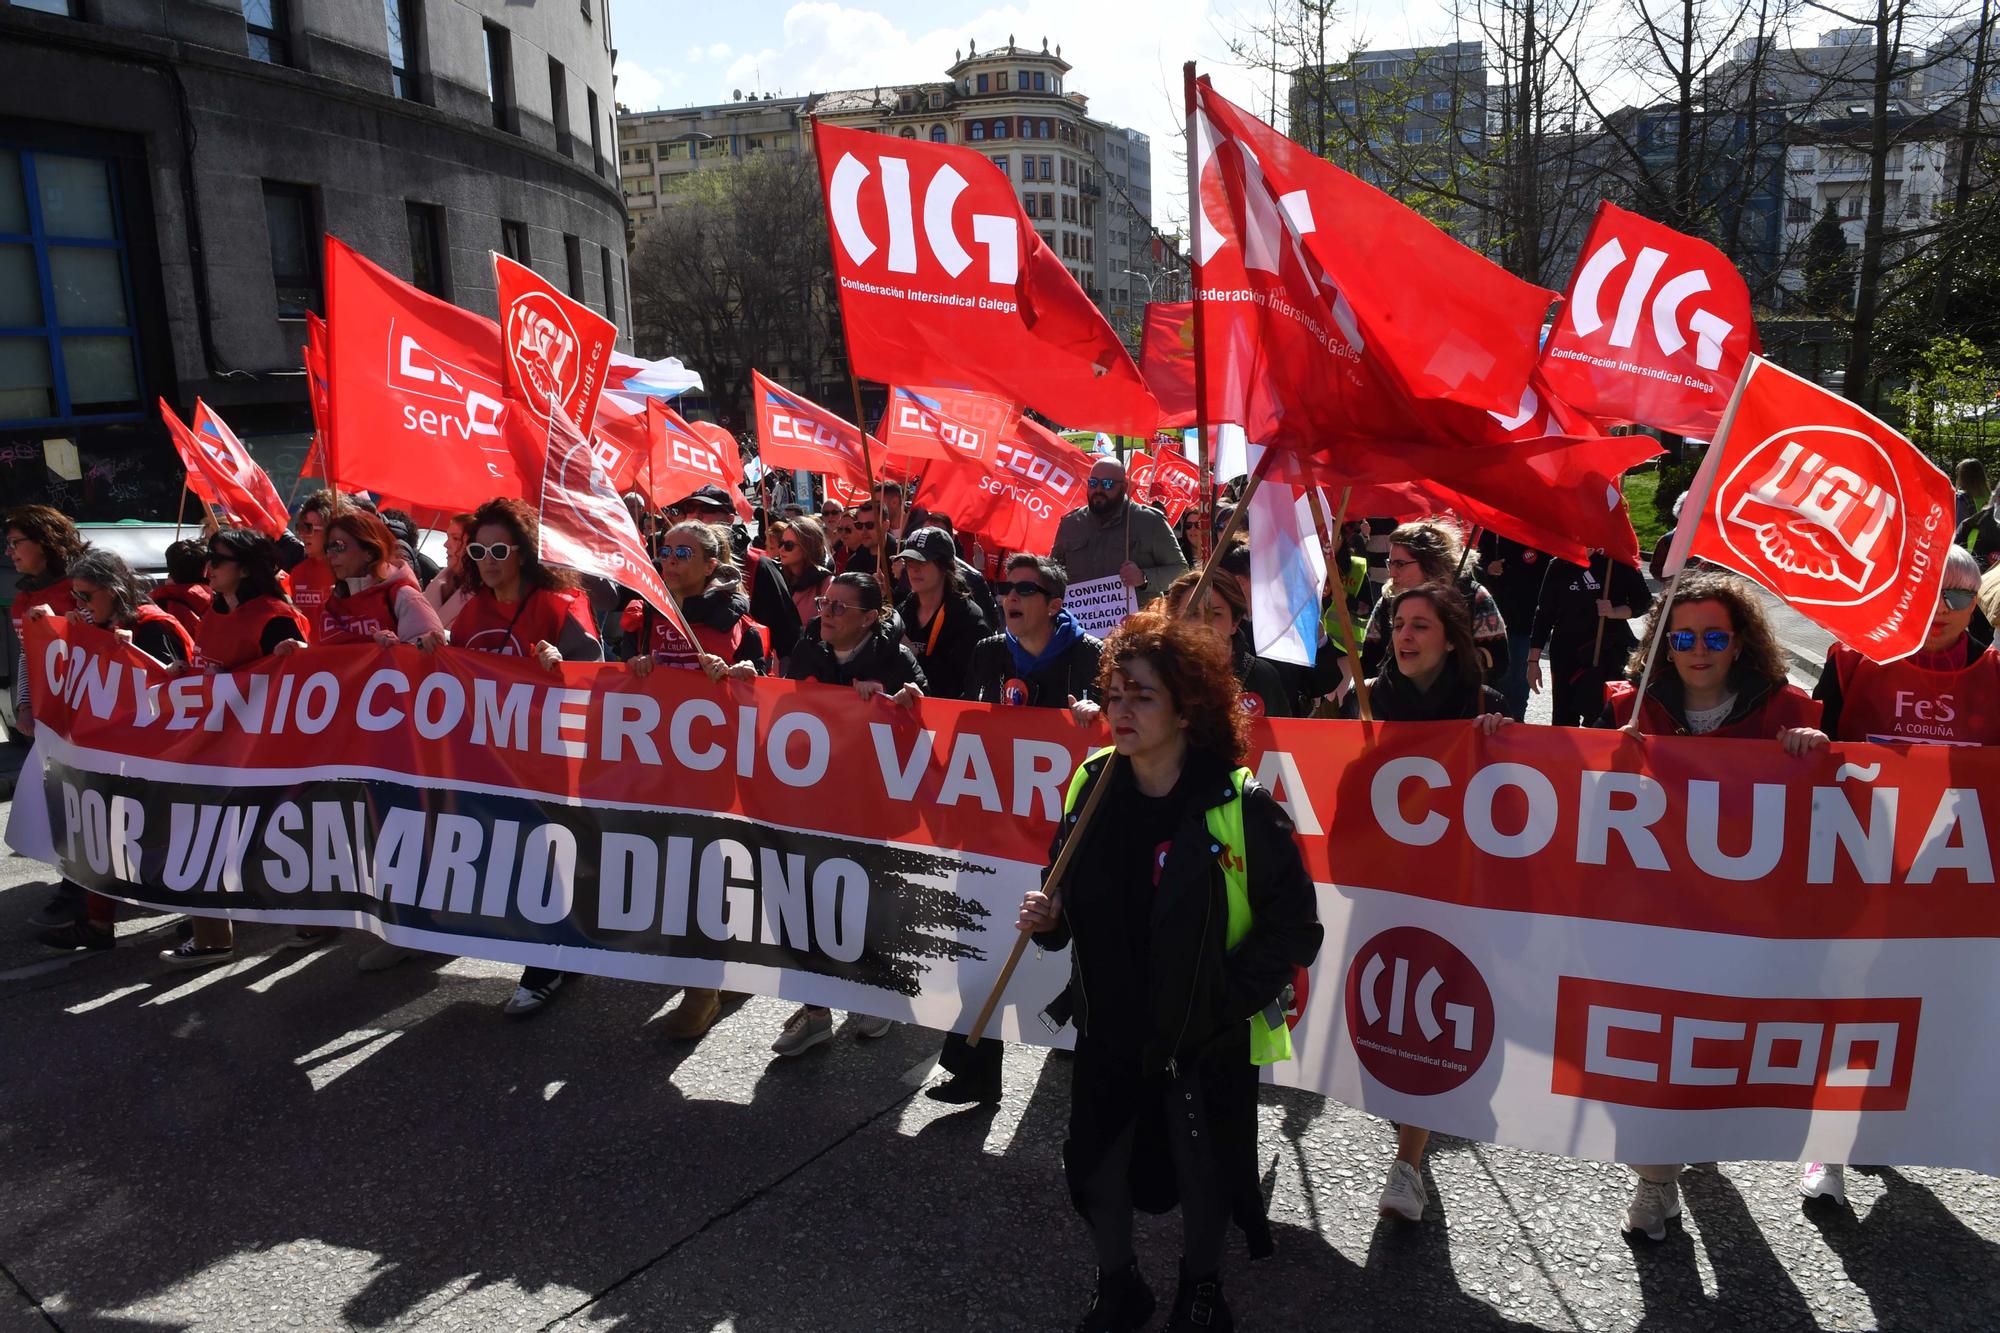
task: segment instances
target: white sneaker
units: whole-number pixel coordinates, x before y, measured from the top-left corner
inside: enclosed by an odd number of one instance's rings
[[[849,1027],[857,1039],[875,1039],[884,1036],[894,1028],[894,1021],[885,1018],[853,1013]]]
[[[1664,1241],[1666,1234],[1666,1222],[1682,1214],[1678,1181],[1658,1182],[1640,1178],[1627,1211],[1623,1232],[1644,1234],[1651,1241]]]
[[[801,1006],[787,1021],[782,1032],[771,1048],[780,1057],[793,1057],[830,1039],[833,1034],[831,1013],[826,1009]]]
[[[1829,1198],[1839,1202],[1845,1202],[1844,1165],[1836,1163],[1815,1163],[1805,1164],[1799,1183],[1800,1193],[1807,1198]]]
[[[1378,1206],[1381,1214],[1397,1216],[1408,1222],[1420,1222],[1428,1202],[1428,1196],[1419,1172],[1408,1163],[1398,1159],[1392,1163]]]

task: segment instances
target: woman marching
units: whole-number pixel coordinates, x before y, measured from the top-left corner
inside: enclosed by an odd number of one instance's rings
[[[1249,615],[1249,596],[1240,578],[1226,569],[1216,569],[1210,577],[1210,583],[1195,622],[1219,637],[1231,655],[1234,673],[1240,687],[1242,707],[1249,716],[1292,717],[1298,712],[1274,662],[1254,654],[1243,628]],[[1186,603],[1203,576],[1197,568],[1177,577],[1164,594],[1170,614],[1186,614]]]
[[[330,519],[323,540],[324,557],[335,579],[321,612],[323,632],[317,642],[326,644],[374,641],[386,645],[407,642],[430,652],[443,643],[444,631],[437,612],[420,587],[410,567],[400,559],[398,541],[388,524],[379,516],[360,509],[344,509]]]
[[[642,680],[658,666],[702,669],[713,682],[727,675],[740,680],[760,675],[767,657],[763,628],[749,616],[749,603],[733,561],[728,529],[721,525],[686,520],[670,529],[661,540],[661,573],[696,638],[692,644],[666,617],[636,599],[623,612],[624,635],[619,648],[629,670]],[[721,1015],[721,993],[714,988],[684,987],[679,1004],[666,1019],[662,1033],[671,1040],[696,1040],[703,1036]]]
[[[1790,754],[1802,755],[1827,744],[1827,736],[1817,729],[1821,706],[1788,681],[1783,656],[1757,597],[1745,580],[1716,569],[1683,574],[1662,646],[1672,669],[1656,669],[1642,701],[1635,682],[1610,684],[1600,727],[1617,727],[1634,736],[1706,736],[1776,741]],[[1665,1239],[1667,1222],[1681,1213],[1679,1182],[1683,1163],[1631,1166],[1638,1177],[1622,1230],[1658,1241]],[[1636,682],[1644,671],[1644,649],[1633,654],[1629,673]]]
[[[66,515],[47,505],[28,505],[7,512],[3,534],[7,553],[18,576],[10,611],[15,647],[12,679],[14,730],[27,737],[34,732],[33,710],[23,628],[31,610],[45,606],[51,614],[66,615],[76,608],[67,569],[86,549],[76,526]],[[57,887],[44,907],[29,919],[30,926],[64,927],[76,919],[82,907],[82,890],[67,880]]]
[[[276,542],[260,533],[244,528],[223,528],[210,537],[207,549],[207,570],[212,599],[195,640],[194,665],[211,673],[231,671],[307,642],[308,619],[294,606],[281,583]],[[226,962],[234,957],[233,924],[225,918],[196,917],[191,935],[174,949],[161,952],[162,961],[178,967],[204,967]]]
[[[1311,965],[1321,943],[1313,890],[1283,810],[1243,767],[1247,723],[1227,648],[1204,628],[1151,609],[1128,618],[1103,646],[1100,684],[1115,746],[1092,755],[1073,777],[1054,859],[1097,782],[1111,783],[1060,884],[1025,896],[1018,923],[1045,948],[1071,950],[1071,985],[1050,1009],[1078,1027],[1064,1168],[1073,1204],[1086,1220],[1097,1259],[1097,1287],[1078,1330],[1085,1333],[1143,1328],[1155,1299],[1133,1256],[1133,1209],[1181,1206],[1184,1248],[1170,1330],[1234,1328],[1219,1280],[1226,1225],[1232,1217],[1252,1234],[1254,1252],[1269,1247],[1255,1158],[1257,1068],[1291,1053],[1281,1005],[1298,969]]]
[[[460,573],[462,583],[479,588],[450,626],[451,643],[456,647],[531,658],[547,671],[555,672],[563,661],[601,661],[603,648],[592,630],[589,606],[574,573],[542,563],[539,557],[539,522],[533,511],[520,499],[496,497],[473,514],[472,539],[466,545]],[[542,1010],[568,977],[552,967],[527,967],[501,1012],[518,1019]]]
[[[167,669],[175,672],[185,667],[193,657],[193,642],[177,617],[153,602],[146,588],[121,557],[105,550],[87,549],[68,567],[71,589],[78,606],[67,614],[72,622],[107,629]],[[116,901],[94,891],[85,895],[83,916],[67,925],[44,931],[40,937],[44,945],[63,950],[110,948],[114,941]],[[29,615],[52,614],[44,607],[38,607]]]
[[[1388,648],[1381,673],[1367,682],[1373,717],[1378,721],[1471,720],[1489,735],[1510,722],[1500,693],[1484,683],[1484,670],[1464,598],[1454,588],[1432,583],[1397,589],[1393,589],[1376,608],[1388,630]],[[1421,1220],[1429,1199],[1421,1174],[1430,1131],[1416,1125],[1398,1124],[1396,1153],[1377,1204],[1380,1213],[1414,1223]],[[1359,717],[1358,702],[1351,693],[1341,707],[1343,717]]]
[[[972,597],[958,565],[955,545],[949,534],[936,527],[921,527],[910,534],[891,561],[891,568],[907,580],[910,591],[898,609],[907,641],[927,679],[926,692],[934,697],[965,698],[969,692],[972,650],[988,633],[988,622]]]

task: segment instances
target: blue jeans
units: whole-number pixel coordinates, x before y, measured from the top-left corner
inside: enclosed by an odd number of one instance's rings
[[[1528,658],[1531,635],[1526,632],[1509,632],[1509,665],[1500,687],[1505,703],[1506,714],[1517,722],[1524,721],[1529,694],[1528,673]]]

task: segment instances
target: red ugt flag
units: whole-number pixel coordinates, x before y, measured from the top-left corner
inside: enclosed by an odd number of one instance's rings
[[[275,539],[286,530],[288,510],[263,468],[252,459],[244,445],[218,416],[197,399],[193,430],[182,422],[163,398],[159,409],[189,476],[191,487],[213,504],[222,515]]]
[[[1724,419],[1724,433],[1711,445],[1693,484],[1666,568],[1676,571],[1691,553],[1741,572],[1774,592],[1848,646],[1877,662],[1895,661],[1922,648],[1937,604],[1955,513],[1952,481],[1896,431],[1852,403],[1754,355]]]
[[[753,385],[760,459],[767,468],[785,468],[836,476],[865,493],[872,485],[860,429],[826,409],[779,386],[753,369]],[[874,449],[883,446],[869,437]]]
[[[560,292],[531,271],[495,253],[494,259],[504,341],[503,381],[511,408],[506,421],[514,450],[527,459],[540,447],[540,551],[542,559],[633,588],[693,642],[600,455],[585,432],[593,421],[616,334],[615,326]]]
[[[1762,350],[1748,290],[1739,273],[1714,246],[1607,203],[1602,203],[1582,251],[1565,302],[1544,348],[1540,369],[1552,389],[1580,410],[1608,421],[1638,423],[1665,430],[1713,436],[1748,357]]]
[[[971,149],[895,138],[815,123],[815,146],[834,249],[849,354],[856,374],[890,384],[959,386],[1025,404],[1055,421],[1124,434],[1150,435],[1159,409],[1124,346],[1098,309],[1022,213],[1013,185],[989,160]]]

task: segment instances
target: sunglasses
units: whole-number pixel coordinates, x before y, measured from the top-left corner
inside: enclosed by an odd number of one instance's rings
[[[1950,588],[1941,590],[1940,599],[1947,608],[1953,611],[1962,611],[1972,606],[1976,598],[1976,590],[1966,588]]]
[[[210,550],[206,555],[206,562],[211,565],[236,563],[240,563],[240,557],[227,551]]]
[[[1697,638],[1710,650],[1716,652],[1726,651],[1734,637],[1730,631],[1714,629],[1704,631],[1684,630],[1673,630],[1668,632],[1667,637],[1670,647],[1675,651],[1690,651],[1696,646]]]
[[[857,522],[852,525],[855,531],[871,532],[875,531],[878,525],[874,522]]]
[[[350,544],[344,540],[334,539],[327,541],[325,549],[330,554],[344,554],[351,549]]]
[[[800,544],[796,541],[787,539],[779,542],[779,549],[785,551],[794,551],[800,549]]]
[[[497,562],[506,560],[513,552],[515,548],[511,543],[501,542],[489,544],[473,542],[466,545],[466,553],[474,562],[481,562],[489,560]]]
[[[1087,487],[1092,490],[1101,490],[1109,492],[1117,488],[1121,483],[1119,479],[1111,478],[1089,478],[1087,482]]]
[[[851,612],[859,612],[871,609],[843,602],[823,596],[815,598],[814,604],[822,615],[837,619]]]
[[[297,525],[300,535],[313,535],[323,533],[328,529],[326,523],[302,522]]]
[[[1030,580],[1020,580],[993,584],[993,590],[996,596],[1016,595],[1023,597],[1038,595],[1049,598],[1054,595],[1051,591],[1038,583]]]
[[[661,551],[662,558],[670,557],[678,560],[685,561],[692,559],[697,549],[694,545],[680,544],[662,546]]]

